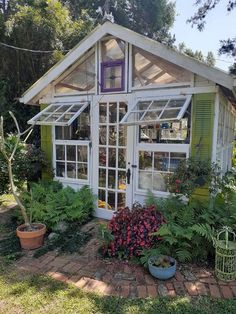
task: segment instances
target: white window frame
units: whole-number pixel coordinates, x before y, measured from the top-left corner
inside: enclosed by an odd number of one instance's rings
[[[61,181],[59,182],[72,183],[79,183],[85,185],[89,185],[91,180],[90,179],[91,171],[90,173],[91,162],[90,149],[91,141],[81,140],[57,140],[55,137],[55,126],[53,129],[53,168],[55,171],[54,177],[55,179]],[[67,157],[65,152],[65,160],[56,160],[56,145],[69,146],[73,146],[77,147],[79,146],[83,146],[87,147],[87,162],[83,162],[88,164],[87,165],[87,180],[73,178],[67,177],[67,173],[66,168],[67,163],[74,163],[76,164],[76,170],[77,172],[77,167],[79,163],[77,159],[77,152],[76,155],[76,159],[74,162],[72,161],[67,162]],[[65,177],[60,177],[56,175],[56,162],[64,162],[65,164]]]
[[[46,107],[45,109],[41,111],[31,119],[28,122],[28,124],[40,125],[61,126],[70,126],[77,117],[88,107],[89,103],[89,102],[85,101],[87,102],[74,102],[66,103],[68,102],[60,103],[53,103]],[[65,122],[59,122],[59,120],[63,118],[66,114],[70,112],[71,109],[75,106],[79,105],[80,104],[82,105],[80,109],[76,112],[74,114],[69,121]],[[56,113],[62,106],[66,106],[69,108],[63,112],[56,121],[50,122],[52,121],[47,121],[50,117]],[[54,107],[54,106],[58,107],[48,115],[48,116],[45,120],[39,121],[38,120],[43,114],[49,112],[52,107]]]
[[[159,122],[165,122],[181,120],[185,113],[191,101],[192,95],[182,96],[177,95],[179,96],[169,96],[155,97],[149,98],[151,97],[137,99],[135,103],[132,107],[123,118],[120,123],[120,124],[129,125],[138,125],[151,124]],[[164,113],[165,110],[169,110],[168,106],[169,102],[174,99],[185,99],[185,101],[180,111],[179,112],[177,117],[173,118],[160,119],[152,120],[142,120],[142,119],[146,114],[148,112],[155,112],[158,110],[154,109],[149,109],[154,101],[160,101],[165,100],[167,101],[164,108],[162,110],[160,116]],[[144,102],[146,101],[150,101],[150,103],[147,108],[148,109],[145,109],[142,116],[138,121],[128,122],[127,119],[128,119],[130,114],[135,113],[142,112],[138,110],[134,110],[134,109],[137,105],[140,102]],[[169,108],[172,109],[176,109],[174,108]]]

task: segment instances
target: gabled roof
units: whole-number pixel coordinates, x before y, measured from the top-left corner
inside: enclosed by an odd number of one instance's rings
[[[115,36],[136,46],[183,68],[214,82],[232,91],[236,85],[236,81],[234,77],[221,70],[209,66],[197,60],[182,54],[154,40],[144,36],[117,24],[108,21],[101,25],[97,26],[94,30],[81,41],[71,50],[66,54],[64,58],[57,63],[50,69],[24,93],[20,99],[21,102],[26,103],[32,103],[32,99],[63,73],[67,68],[75,62],[89,49],[98,41],[107,34]]]

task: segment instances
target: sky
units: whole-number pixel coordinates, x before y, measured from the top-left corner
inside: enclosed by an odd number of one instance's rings
[[[192,28],[191,25],[186,23],[186,20],[192,16],[196,11],[198,7],[194,6],[195,0],[175,0],[176,4],[176,10],[177,14],[176,19],[174,26],[171,31],[171,33],[176,35],[176,44],[181,42],[185,42],[186,46],[194,50],[201,50],[204,56],[207,56],[208,51],[212,51],[214,54],[216,59],[221,59],[216,61],[216,67],[228,71],[228,68],[232,62],[233,63],[234,59],[230,58],[225,55],[218,55],[218,50],[220,46],[220,40],[225,39],[232,38],[236,37],[236,9],[229,13],[226,7],[229,0],[221,0],[219,4],[209,14],[206,19],[206,24],[205,29],[201,32],[198,31],[196,27]],[[226,62],[219,60],[224,60],[228,62]]]

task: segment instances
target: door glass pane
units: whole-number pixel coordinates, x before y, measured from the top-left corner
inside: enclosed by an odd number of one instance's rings
[[[113,103],[109,104],[109,123],[116,123],[117,121],[117,103]]]
[[[126,190],[126,172],[124,171],[118,171],[118,189],[121,190]]]
[[[112,191],[108,191],[108,204],[110,207],[110,209],[111,207],[114,211],[116,207],[116,203],[115,196],[116,198],[116,193]]]
[[[108,151],[108,166],[111,167],[116,168],[116,148],[109,148]]]
[[[102,123],[106,123],[107,121],[107,104],[105,103],[101,103],[103,104],[99,104],[99,122]]]
[[[108,188],[111,189],[115,189],[116,175],[116,170],[108,170]]]
[[[115,126],[110,126],[109,129],[109,145],[114,146],[118,143],[116,143],[117,135],[117,127]]]
[[[118,197],[117,204],[118,209],[120,208],[124,208],[126,203],[126,197],[125,193],[118,193]]]
[[[152,152],[144,151],[140,151],[139,154],[139,169],[142,170],[147,170],[152,168]]]
[[[121,121],[127,112],[127,104],[123,102],[120,102],[119,105],[119,121]]]
[[[99,168],[99,187],[106,187],[106,169],[103,169]]]
[[[152,190],[152,172],[143,171],[139,171],[139,181],[138,185],[139,189],[150,190]]]
[[[167,191],[166,182],[166,174],[160,173],[154,173],[153,176],[153,190],[156,191],[163,191],[163,192]]]
[[[126,167],[126,149],[119,149],[118,152],[118,168],[125,169]]]
[[[99,144],[102,145],[106,145],[107,143],[107,127],[105,126],[100,126],[99,129]]]
[[[157,171],[168,171],[169,165],[169,153],[167,152],[155,152],[154,155],[154,170]]]
[[[106,148],[100,147],[99,150],[99,166],[106,166]]]
[[[186,154],[184,153],[170,153],[170,171],[175,171],[177,167],[180,162],[186,159]]]
[[[124,126],[119,126],[119,138],[118,142],[119,146],[126,146],[127,138],[127,128]]]

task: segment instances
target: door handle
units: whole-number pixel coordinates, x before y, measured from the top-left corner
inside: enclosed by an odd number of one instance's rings
[[[130,168],[129,168],[126,173],[127,183],[128,184],[130,184],[130,180],[131,174]]]

